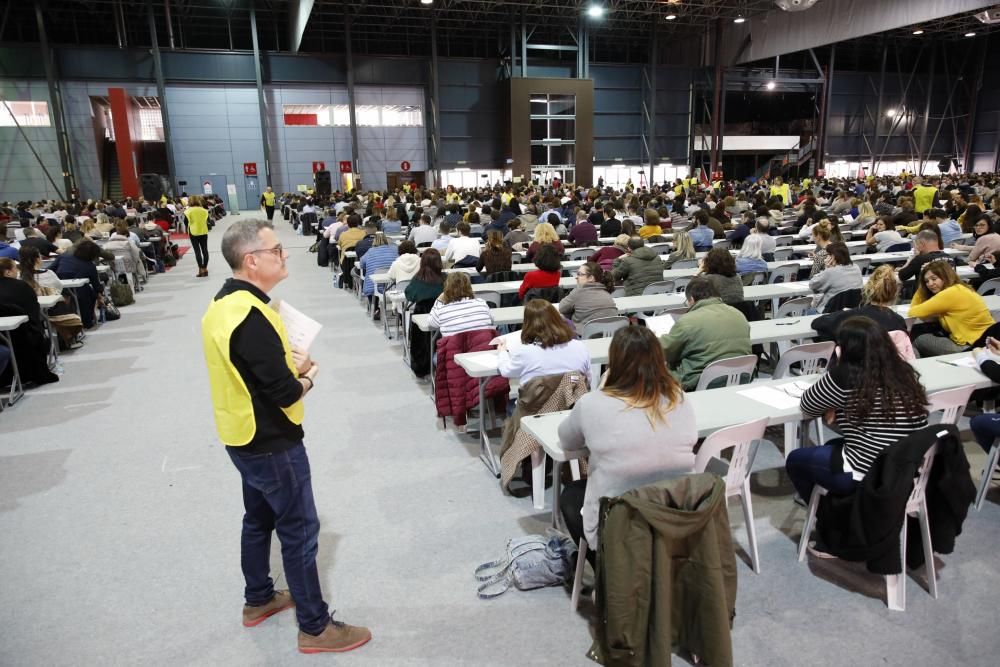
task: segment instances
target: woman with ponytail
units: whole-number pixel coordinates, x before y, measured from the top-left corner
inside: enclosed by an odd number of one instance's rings
[[[558,303],[559,312],[564,316],[571,319],[578,329],[593,319],[618,316],[618,311],[614,301],[610,294],[615,287],[613,278],[610,272],[603,270],[597,262],[587,262],[579,267],[575,275],[576,287]]]

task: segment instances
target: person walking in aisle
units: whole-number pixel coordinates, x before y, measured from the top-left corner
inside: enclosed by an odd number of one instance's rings
[[[208,307],[202,321],[203,346],[208,369],[215,420],[219,437],[241,476],[245,511],[241,543],[241,563],[246,585],[242,624],[252,628],[277,613],[295,605],[299,628],[298,647],[302,653],[341,652],[356,648],[371,640],[370,630],[334,620],[323,598],[316,564],[317,544],[320,526],[312,490],[309,460],[303,442],[304,397],[312,390],[319,368],[304,350],[291,349],[285,327],[278,313],[268,305],[268,293],[287,276],[286,253],[268,222],[253,219],[234,222],[222,237],[222,252],[233,273]],[[275,530],[281,543],[284,572],[290,590],[275,590],[269,572],[271,532]]]
[[[266,215],[269,222],[273,221],[273,217],[275,208],[275,194],[271,186],[267,186],[261,197],[261,204],[265,209]]]
[[[197,277],[207,277],[208,252],[207,243],[209,214],[205,206],[205,201],[202,196],[197,195],[190,198],[191,205],[183,212],[187,218],[190,238],[198,268]]]

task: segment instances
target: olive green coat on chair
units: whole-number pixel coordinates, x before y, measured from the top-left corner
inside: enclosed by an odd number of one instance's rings
[[[737,587],[736,561],[726,505],[724,481],[711,473],[697,473],[646,486],[615,497],[601,500],[596,590],[599,619],[597,636],[588,657],[610,667],[670,667],[672,650],[684,649],[712,667],[733,667],[733,657],[730,631],[735,614]]]

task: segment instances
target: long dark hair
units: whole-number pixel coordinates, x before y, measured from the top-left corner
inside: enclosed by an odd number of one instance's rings
[[[606,394],[624,401],[629,407],[643,410],[653,429],[660,423],[666,424],[666,415],[679,403],[683,401],[684,394],[680,384],[673,377],[667,368],[661,344],[649,328],[637,326],[628,326],[618,330],[613,337],[609,351],[609,371],[602,391]]]
[[[429,284],[443,284],[444,280],[442,260],[439,251],[433,248],[429,248],[422,254],[420,265],[418,270],[413,278]]]
[[[926,414],[927,396],[914,367],[900,357],[892,340],[886,331],[872,319],[862,316],[852,316],[842,323],[837,334],[840,365],[846,367],[853,388],[844,407],[845,415],[850,422],[859,423],[867,417],[878,402],[884,410],[909,416]]]
[[[37,281],[35,277],[35,267],[40,256],[38,249],[32,246],[21,246],[19,250],[19,271],[20,279],[25,282],[34,289],[37,290]]]

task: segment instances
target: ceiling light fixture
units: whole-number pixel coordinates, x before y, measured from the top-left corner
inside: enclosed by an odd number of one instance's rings
[[[421,4],[428,5],[432,4],[433,2],[433,0],[420,0],[421,2]]]
[[[968,32],[963,36],[968,37],[972,37],[976,36],[977,33],[975,32]]]
[[[665,20],[670,21],[674,20],[678,17],[674,14],[669,14],[665,16]]]
[[[741,15],[734,19],[734,23],[739,24],[743,23],[747,20]]]
[[[895,117],[896,113],[896,109],[891,109],[887,110],[886,115],[891,118],[891,117]]]
[[[922,29],[917,29],[912,32],[912,35],[920,35],[924,34],[924,30]]]
[[[592,18],[599,18],[603,16],[605,10],[603,6],[597,5],[592,5],[588,7],[587,12],[588,16]]]
[[[774,90],[777,84],[773,81],[769,81],[766,85],[767,90]]]

